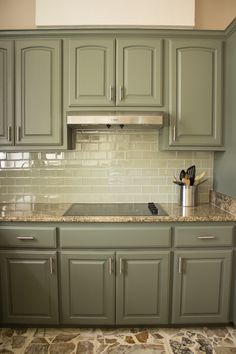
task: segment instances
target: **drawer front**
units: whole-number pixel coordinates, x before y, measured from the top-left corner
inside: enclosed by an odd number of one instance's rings
[[[123,248],[158,247],[169,247],[171,244],[171,227],[143,227],[139,226],[133,227],[126,227],[112,226],[108,227],[104,226],[86,226],[77,228],[61,227],[60,230],[60,246],[64,248]]]
[[[9,227],[0,227],[0,247],[11,247],[34,248],[56,248],[56,227],[24,227],[14,226],[16,227]]]
[[[174,243],[175,247],[190,247],[194,246],[201,247],[216,246],[214,247],[221,246],[233,246],[233,238],[234,226],[194,226],[192,227],[175,227],[174,238]]]

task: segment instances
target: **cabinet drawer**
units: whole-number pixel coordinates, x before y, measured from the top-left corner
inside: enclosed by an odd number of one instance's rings
[[[169,247],[171,244],[171,227],[158,227],[152,226],[148,227],[136,226],[131,227],[125,226],[98,226],[94,225],[75,228],[64,227],[60,228],[60,246],[63,248],[116,248],[129,247],[133,248],[146,247]]]
[[[0,247],[17,247],[30,248],[28,247],[35,248],[56,248],[56,227],[29,227],[31,228],[17,226],[13,227],[9,227],[0,227]]]
[[[176,227],[175,230],[174,245],[177,247],[190,247],[195,246],[199,247],[216,246],[233,246],[233,236],[234,226],[194,226],[192,227]]]

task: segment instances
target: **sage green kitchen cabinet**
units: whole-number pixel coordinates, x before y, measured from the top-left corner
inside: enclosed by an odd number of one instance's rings
[[[232,250],[222,250],[217,249],[213,250],[179,250],[175,251],[174,268],[173,293],[172,316],[172,322],[175,324],[187,323],[191,324],[204,323],[225,323],[229,322],[229,310],[231,286],[232,254]]]
[[[0,146],[9,146],[13,145],[14,141],[13,135],[14,117],[14,79],[13,75],[14,71],[14,56],[13,41],[9,40],[0,40]]]
[[[169,126],[164,129],[162,141],[164,147],[174,150],[222,150],[222,77],[223,73],[222,62],[222,41],[217,39],[183,39],[179,38],[169,40]]]
[[[61,97],[62,93],[61,88],[62,75],[61,58],[61,40],[57,39],[41,39],[36,38],[32,39],[17,39],[15,43],[15,74],[16,96],[15,119],[16,123],[15,130],[15,145],[32,147],[37,146],[46,146],[50,147],[62,145],[62,104]]]
[[[114,260],[114,252],[110,251],[63,251],[61,254],[61,298],[62,320],[63,324],[115,324],[115,283]]]
[[[65,55],[64,60],[65,82],[64,93],[66,105],[68,110],[72,110],[78,106],[131,106],[135,107],[142,106],[163,106],[163,40],[154,38],[131,37],[121,38],[96,36],[92,37],[82,36],[78,38],[69,39],[65,40]]]
[[[0,265],[1,303],[1,319],[3,323],[39,324],[58,324],[58,311],[57,274],[56,251],[33,251],[7,250],[5,251],[0,251]]]
[[[163,40],[154,38],[117,38],[116,59],[116,102],[117,106],[163,106],[163,88],[164,84],[163,61]]]
[[[170,276],[169,271],[169,258],[170,256],[168,251],[129,251],[117,252],[115,258],[115,252],[109,251],[89,251],[65,251],[61,252],[61,297],[62,319],[64,324],[137,324],[151,324],[168,323],[169,289]]]
[[[117,271],[116,306],[117,324],[168,324],[169,304],[170,263],[170,251],[155,251],[147,250],[145,251],[121,251],[117,252]]]
[[[78,39],[71,39],[65,40],[65,98],[67,105],[71,108],[78,106],[114,106],[115,72],[114,73],[115,62],[115,40],[111,38],[103,38],[95,36],[93,37],[81,37]]]

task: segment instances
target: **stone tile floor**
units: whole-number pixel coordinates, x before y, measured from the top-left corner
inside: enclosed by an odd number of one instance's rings
[[[191,327],[187,328],[82,328],[0,328],[0,353],[9,354],[104,354],[121,354],[125,353],[132,354],[201,354],[231,354],[236,353],[236,329],[229,327],[206,327],[196,328]]]

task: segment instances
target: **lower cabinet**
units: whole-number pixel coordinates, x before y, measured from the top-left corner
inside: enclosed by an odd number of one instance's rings
[[[56,266],[56,251],[13,251],[0,251],[0,272],[2,312],[2,322],[6,323],[39,324],[58,324],[58,302]]]
[[[166,251],[122,251],[118,252],[106,251],[61,251],[61,296],[62,320],[64,324],[155,324],[168,323],[169,292],[170,272],[170,252]]]
[[[184,251],[180,250],[175,252],[174,267],[173,301],[172,312],[172,322],[177,324],[180,323],[190,323],[194,324],[201,323],[225,323],[229,322],[229,310],[231,282],[232,260],[232,250],[213,250],[188,250]]]

